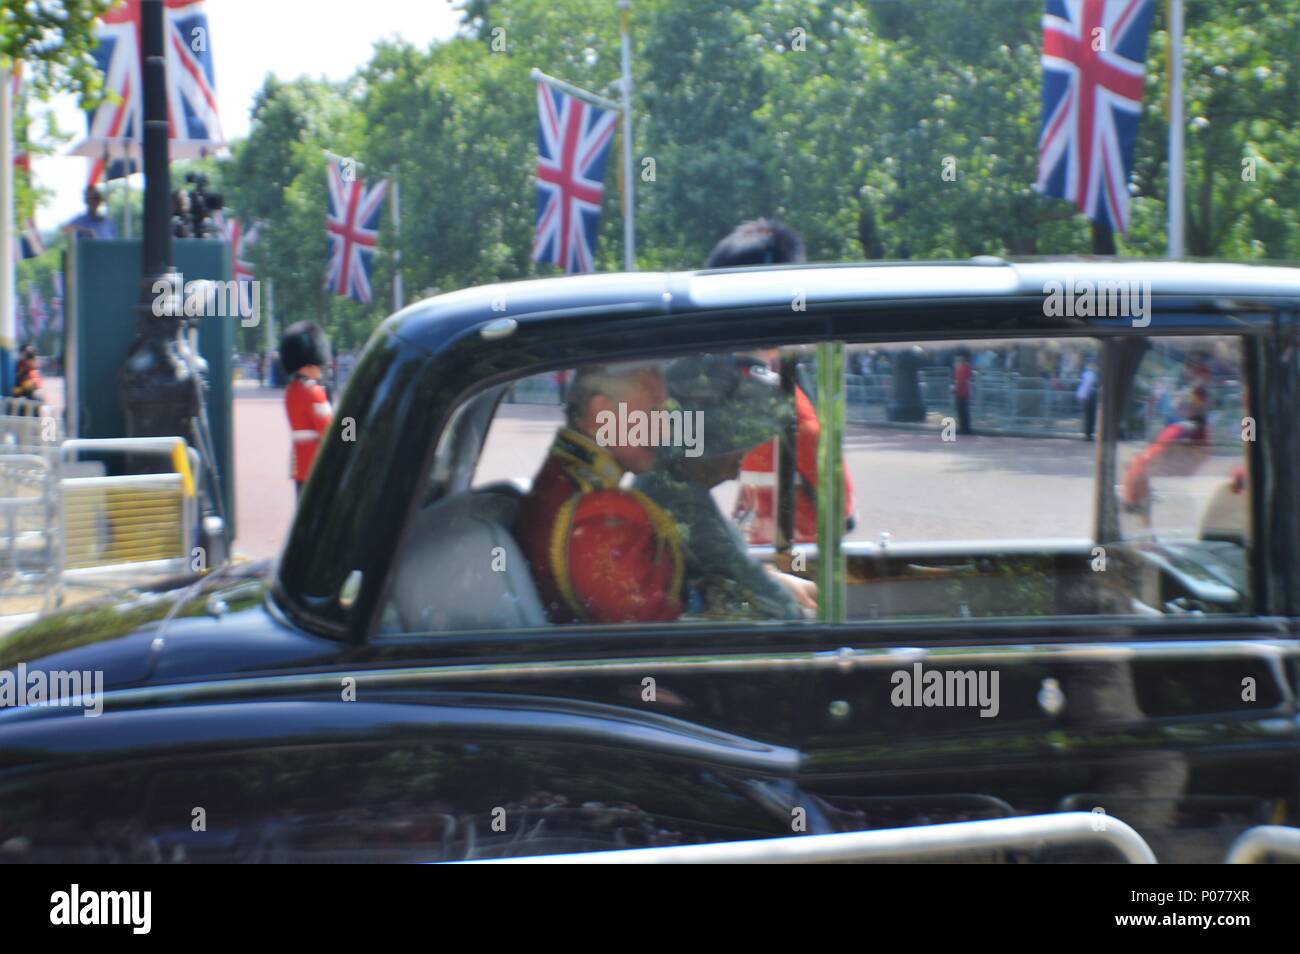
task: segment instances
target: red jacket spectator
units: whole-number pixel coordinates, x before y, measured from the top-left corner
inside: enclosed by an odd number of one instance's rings
[[[743,521],[752,518],[752,522],[745,528],[748,542],[759,545],[772,543],[775,535],[774,505],[776,480],[776,440],[756,447],[742,461],[739,482],[740,486],[734,515]],[[796,422],[795,542],[815,542],[817,538],[816,490],[817,486],[817,453],[820,431],[816,410],[801,388],[795,387]],[[846,521],[852,515],[854,507],[852,483],[845,465],[844,476],[845,508]]]

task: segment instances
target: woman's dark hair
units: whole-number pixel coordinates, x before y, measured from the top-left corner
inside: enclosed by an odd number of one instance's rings
[[[806,260],[805,248],[798,234],[791,229],[773,220],[761,218],[743,223],[714,247],[705,264],[705,268],[721,268],[752,265],[789,263],[800,263]]]

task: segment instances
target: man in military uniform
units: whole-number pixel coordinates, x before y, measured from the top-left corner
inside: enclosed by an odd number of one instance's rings
[[[773,438],[794,410],[781,397],[778,377],[761,362],[751,358],[704,354],[679,359],[669,364],[666,377],[669,396],[684,415],[697,415],[703,424],[703,438],[692,454],[680,445],[661,448],[659,466],[637,477],[633,485],[673,516],[685,549],[687,610],[693,615],[727,618],[800,619],[816,606],[816,584],[764,566],[749,555],[747,545],[737,526],[722,513],[711,491],[719,484],[738,477],[745,454]]]
[[[1141,514],[1149,524],[1151,497],[1150,479],[1151,474],[1186,476],[1193,474],[1213,454],[1208,425],[1210,368],[1198,357],[1190,368],[1191,383],[1179,403],[1180,418],[1163,428],[1152,443],[1132,458],[1125,472],[1121,485],[1121,501],[1127,511]]]
[[[589,622],[606,623],[670,621],[682,613],[683,558],[679,536],[672,518],[643,493],[618,487],[625,472],[641,473],[654,466],[656,447],[622,434],[612,441],[602,423],[612,415],[647,415],[661,408],[666,399],[662,368],[657,364],[588,367],[579,371],[569,387],[566,404],[567,426],[561,429],[520,508],[516,531],[550,621],[557,623]]]
[[[780,223],[764,218],[743,223],[713,247],[704,268],[715,269],[772,264],[802,263],[807,260],[804,245],[798,234]],[[742,459],[739,488],[733,515],[744,527],[748,542],[755,544],[771,544],[775,535],[775,494],[777,475],[775,441],[770,440],[754,448]],[[808,542],[817,540],[816,498],[818,479],[816,462],[820,423],[806,384],[801,381],[795,389],[796,438],[795,501],[795,542]],[[845,462],[843,475],[846,528],[853,529],[854,500],[853,485]],[[755,355],[774,366],[779,354],[778,349],[763,349]]]
[[[330,362],[330,347],[322,329],[309,322],[298,322],[288,327],[280,343],[280,357],[283,368],[290,378],[284,394],[292,445],[290,467],[296,494],[300,495],[317,453],[321,441],[331,422],[332,412],[327,393],[321,383],[323,368]]]

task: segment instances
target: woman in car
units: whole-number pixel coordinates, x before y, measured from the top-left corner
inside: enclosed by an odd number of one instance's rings
[[[669,396],[683,415],[696,415],[702,426],[702,439],[694,448],[662,447],[658,466],[637,478],[633,486],[667,512],[677,524],[685,555],[686,613],[693,615],[739,618],[799,619],[816,607],[816,584],[760,564],[749,555],[746,542],[735,524],[724,515],[711,492],[715,486],[738,477],[745,454],[772,438],[792,411],[782,400],[774,375],[754,359],[716,355],[703,355],[678,359],[668,366],[666,380]]]

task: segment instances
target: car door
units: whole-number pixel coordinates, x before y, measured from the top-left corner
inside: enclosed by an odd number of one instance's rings
[[[846,446],[871,444],[856,538],[844,542],[846,609],[839,645],[821,645],[833,660],[816,670],[800,787],[819,799],[836,826],[850,830],[1075,810],[1117,817],[1137,829],[1163,862],[1217,862],[1240,831],[1258,824],[1296,824],[1296,658],[1287,575],[1292,553],[1288,416],[1279,401],[1294,370],[1274,319],[1242,312],[1206,319],[1204,303],[1157,302],[1155,320],[1140,338],[1099,321],[1080,335],[1045,334],[1019,302],[983,318],[999,328],[1030,325],[1036,337],[963,332],[892,344],[894,387],[930,404],[928,418],[908,425],[890,419],[890,407],[850,406]],[[975,359],[974,436],[953,433],[955,397],[931,387],[944,381],[943,360],[960,350]],[[1085,441],[1078,370],[1061,367],[1075,349],[1101,363],[1097,443]],[[1227,542],[1210,513],[1213,495],[1236,485],[1237,541]],[[1104,858],[1092,849],[1038,851],[1028,845],[1014,856],[1047,860]],[[1163,413],[1159,384],[1167,379],[1185,406]],[[1172,527],[1200,508],[1200,526]],[[873,382],[857,379],[847,391],[867,394]],[[869,328],[867,321],[844,320],[841,330]],[[1120,526],[1140,518],[1138,532]]]

